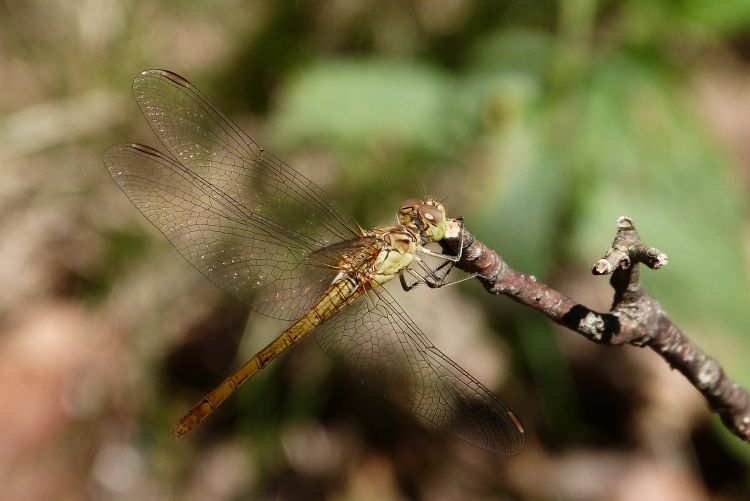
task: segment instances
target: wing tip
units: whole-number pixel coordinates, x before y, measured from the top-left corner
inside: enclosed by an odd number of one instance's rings
[[[161,69],[147,69],[142,72],[136,77],[135,82],[139,81],[139,80],[153,76],[162,77],[166,78],[171,81],[180,86],[187,88],[191,88],[192,84],[188,80],[176,73],[169,70]]]
[[[161,152],[149,146],[137,143],[119,143],[110,146],[105,151],[103,157],[103,162],[105,167],[114,178],[120,177],[125,170],[123,166],[124,157],[135,154],[139,154],[160,159],[166,158]]]
[[[163,154],[157,150],[149,146],[138,143],[130,143],[129,146],[134,149],[138,151],[147,155],[162,158]]]
[[[507,441],[507,448],[502,450],[502,454],[509,456],[514,456],[520,454],[524,448],[526,440],[526,432],[524,427],[520,420],[513,411],[507,410],[505,413],[517,432],[512,439]]]
[[[460,438],[478,447],[491,453],[503,456],[517,456],[522,452],[525,446],[527,437],[526,431],[519,418],[511,411],[506,409],[503,416],[498,416],[499,420],[499,426],[490,430],[486,428],[479,430],[462,431],[450,431]]]
[[[139,152],[150,156],[161,157],[164,155],[158,150],[149,146],[140,143],[124,142],[121,143],[113,144],[106,149],[104,154],[105,158],[118,154],[126,150],[135,150]]]

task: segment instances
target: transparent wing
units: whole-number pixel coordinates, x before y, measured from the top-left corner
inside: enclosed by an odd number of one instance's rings
[[[483,385],[434,346],[387,291],[381,288],[360,299],[322,325],[314,331],[317,340],[324,350],[338,359],[363,382],[399,405],[459,437],[484,449],[497,453],[511,455],[519,453],[526,441],[522,426],[516,416]]]
[[[359,236],[356,223],[332,199],[324,190],[273,156],[256,143],[228,118],[198,89],[182,77],[165,69],[145,70],[133,80],[134,97],[154,132],[173,157],[189,170],[211,183],[233,199],[242,203],[247,210],[258,214],[316,242],[333,242]]]
[[[115,180],[137,207],[170,241],[189,262],[211,280],[261,313],[284,320],[296,320],[310,307],[335,275],[331,270],[316,266],[307,259],[310,254],[333,242],[358,236],[356,223],[315,184],[266,152],[225,116],[195,87],[180,76],[165,70],[147,70],[136,77],[133,84],[136,100],[155,133],[170,153],[170,157],[144,145],[124,144],[112,146],[105,154],[105,164]]]
[[[186,260],[217,285],[262,313],[277,318],[292,320],[299,318],[313,305],[320,293],[331,283],[334,271],[310,265],[306,257],[320,246],[250,211],[235,199],[173,159],[149,147],[136,144],[119,144],[108,148],[103,161],[111,175],[131,201],[167,238]]]

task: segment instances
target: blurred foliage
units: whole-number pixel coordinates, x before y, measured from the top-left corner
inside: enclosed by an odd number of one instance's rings
[[[76,438],[89,423],[100,422],[99,435],[78,448],[83,468],[91,466],[88,494],[118,491],[108,475],[110,456],[127,457],[133,450],[119,444],[135,437],[147,465],[174,487],[168,494],[192,491],[198,497],[262,496],[358,498],[357,481],[345,478],[347,460],[365,465],[383,497],[418,497],[442,478],[434,436],[376,402],[363,419],[350,407],[369,400],[302,347],[255,378],[197,438],[175,443],[167,434],[171,421],[192,400],[224,375],[236,352],[248,356],[278,332],[279,326],[251,316],[240,341],[244,314],[193,273],[122,198],[101,169],[101,150],[126,138],[155,143],[128,95],[128,81],[144,67],[166,67],[190,79],[261,143],[321,184],[366,227],[391,220],[400,200],[427,192],[445,200],[450,215],[464,215],[470,230],[514,266],[602,309],[611,301],[605,284],[586,274],[610,243],[618,215],[631,215],[645,241],[670,255],[668,268],[641,272],[646,286],[686,332],[718,359],[737,381],[750,387],[746,201],[750,164],[725,137],[700,102],[699,80],[741,73],[743,85],[750,86],[750,3],[746,0],[589,0],[408,2],[364,0],[174,2],[58,2],[7,0],[0,9],[0,114],[0,152],[9,182],[0,191],[0,207],[6,208],[4,242],[12,259],[3,280],[9,284],[2,315],[33,318],[41,297],[82,303],[108,326],[119,348],[101,349],[132,370],[109,399],[81,422]],[[476,294],[492,329],[514,356],[503,393],[530,425],[531,445],[557,464],[568,448],[633,446],[649,451],[694,451],[707,484],[696,492],[730,498],[750,483],[748,447],[728,435],[713,416],[709,444],[689,425],[666,447],[634,424],[650,386],[637,359],[656,356],[634,350],[589,351],[507,300]],[[507,494],[540,498],[556,496],[504,465],[475,471],[478,498]],[[727,479],[703,466],[714,461],[738,472]],[[205,480],[215,474],[235,483],[229,493]],[[327,451],[312,461],[297,460],[300,452]],[[423,476],[410,453],[425,452]],[[590,411],[597,406],[618,411],[616,418]],[[122,437],[107,422],[126,423]],[[528,470],[542,468],[529,459]]]

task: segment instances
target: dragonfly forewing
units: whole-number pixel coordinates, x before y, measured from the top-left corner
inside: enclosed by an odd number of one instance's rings
[[[232,199],[241,203],[244,209],[260,215],[270,221],[283,222],[283,228],[297,234],[299,238],[313,244],[323,241],[334,242],[359,236],[356,223],[328,194],[314,183],[264,150],[227,117],[199,90],[180,76],[165,70],[147,70],[136,77],[133,83],[133,91],[141,110],[154,132],[172,156],[189,170],[207,180]]]

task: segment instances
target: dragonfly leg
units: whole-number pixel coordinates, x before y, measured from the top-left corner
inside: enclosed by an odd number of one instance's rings
[[[412,284],[407,284],[403,273],[399,273],[402,287],[406,292],[421,284],[426,285],[431,288],[439,288],[444,286],[456,284],[475,277],[479,274],[474,273],[453,282],[446,282],[446,278],[456,263],[461,259],[463,250],[463,217],[455,218],[461,226],[459,248],[458,255],[452,255],[435,252],[421,246],[418,249],[421,253],[442,259],[445,261],[434,269],[430,267],[421,259],[419,255],[415,254],[414,259],[422,268],[425,272],[425,275],[420,275],[411,269],[407,269],[417,280]],[[441,273],[440,273],[443,268],[448,268]]]
[[[426,274],[422,277],[426,285],[431,288],[436,288],[441,286],[445,281],[445,277],[447,276],[447,272],[441,275],[437,274],[437,269],[434,269],[427,265],[421,257],[415,254],[413,260],[417,262]],[[452,267],[453,261],[447,261],[441,264],[441,266],[446,263],[450,263],[449,272]]]
[[[476,272],[451,282],[446,282],[446,278],[448,274],[452,269],[455,263],[451,261],[447,261],[439,266],[435,269],[430,268],[426,263],[417,256],[414,256],[416,260],[428,275],[422,277],[426,285],[431,288],[438,288],[450,285],[454,285],[473,278],[479,274]],[[449,267],[444,273],[440,274],[436,273],[445,266]]]
[[[408,292],[420,285],[426,285],[430,286],[426,278],[410,268],[406,268],[399,271],[399,279],[403,290]],[[416,279],[411,285],[406,282],[405,272],[406,272]]]
[[[455,263],[452,261],[446,261],[434,269],[428,266],[418,255],[414,255],[414,260],[421,266],[425,273],[424,275],[421,275],[411,268],[406,268],[406,272],[410,273],[416,280],[411,284],[407,283],[402,269],[399,274],[399,278],[403,289],[408,292],[419,285],[423,284],[430,288],[439,288],[450,285],[454,285],[473,278],[479,274],[476,272],[452,282],[446,282],[446,278],[452,269]],[[444,267],[448,267],[446,271],[439,273]]]
[[[438,275],[437,271],[438,272],[447,267],[447,269],[443,273],[439,275],[439,276],[443,282],[447,276],[453,268],[455,264],[455,262],[451,261],[444,261],[443,263],[438,266],[434,269],[435,274]]]
[[[426,275],[421,275],[411,268],[407,268],[399,271],[399,279],[403,290],[408,292],[420,285],[425,285],[428,287],[433,289],[456,284],[475,277],[478,275],[477,272],[452,282],[446,282],[445,279],[446,273],[439,275],[425,264]],[[404,271],[413,276],[415,280],[412,284],[407,283]],[[443,267],[445,265],[441,265],[438,269]]]

